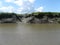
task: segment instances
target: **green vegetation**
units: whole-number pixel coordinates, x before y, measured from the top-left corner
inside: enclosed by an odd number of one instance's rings
[[[0,13],[0,18],[5,17],[4,16],[7,18],[8,16],[11,17],[11,15],[16,15],[22,18],[24,16],[29,16],[27,17],[32,16],[39,16],[37,17],[43,16],[54,17],[60,17],[60,13],[58,12],[34,12],[30,14],[22,14],[10,13],[6,13],[2,12],[4,13]],[[1,16],[2,16],[2,17],[1,17]]]

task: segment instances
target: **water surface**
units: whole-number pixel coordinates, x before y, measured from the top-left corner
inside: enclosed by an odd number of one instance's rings
[[[0,24],[0,45],[60,45],[60,24]]]

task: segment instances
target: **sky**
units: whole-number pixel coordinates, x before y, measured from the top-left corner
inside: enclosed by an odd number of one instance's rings
[[[25,13],[38,12],[60,12],[60,0],[0,0],[0,12],[12,12],[22,14],[20,13]]]

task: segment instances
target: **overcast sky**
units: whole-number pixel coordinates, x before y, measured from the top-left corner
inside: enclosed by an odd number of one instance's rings
[[[20,13],[24,13],[37,12],[60,12],[60,0],[0,0],[0,12],[11,12]]]

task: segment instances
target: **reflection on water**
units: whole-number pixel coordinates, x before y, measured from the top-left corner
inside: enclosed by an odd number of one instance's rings
[[[58,24],[0,24],[0,45],[60,45],[60,25]]]

